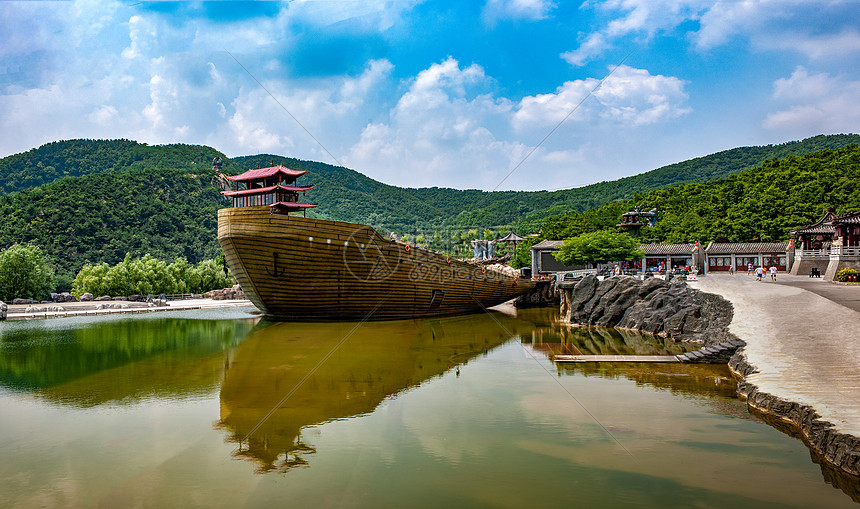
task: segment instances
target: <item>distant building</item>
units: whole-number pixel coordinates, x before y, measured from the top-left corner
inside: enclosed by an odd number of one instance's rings
[[[710,242],[704,251],[705,258],[704,269],[704,274],[730,271],[731,267],[735,267],[735,271],[746,271],[750,263],[755,267],[766,267],[776,266],[778,271],[787,271],[793,260],[794,251],[789,242],[730,243],[720,243]]]
[[[644,270],[657,271],[661,266],[663,270],[696,266],[701,267],[702,260],[701,249],[697,243],[691,244],[647,244],[638,246],[644,254],[641,265]]]
[[[828,208],[824,215],[816,222],[794,230],[791,234],[796,243],[796,261],[790,272],[795,275],[803,275],[808,274],[815,270],[824,275],[826,279],[833,280],[838,271],[844,268],[860,269],[860,211],[855,211],[839,216],[835,214],[832,208]]]
[[[584,265],[570,266],[564,265],[555,258],[554,254],[564,242],[559,240],[544,240],[532,246],[531,245],[532,275],[545,274],[558,272],[578,270],[586,268]]]
[[[637,236],[641,228],[646,225],[653,228],[656,224],[658,212],[657,209],[653,209],[647,212],[642,212],[639,207],[635,207],[634,210],[623,214],[620,223],[615,226],[625,229],[633,236]]]

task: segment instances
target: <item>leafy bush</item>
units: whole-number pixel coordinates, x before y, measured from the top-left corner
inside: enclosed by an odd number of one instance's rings
[[[634,261],[643,258],[643,253],[638,247],[640,243],[627,234],[604,230],[584,234],[565,240],[555,255],[557,260],[566,265],[577,265],[589,263],[605,263],[615,261]]]
[[[0,300],[11,300],[18,297],[32,298],[40,300],[53,290],[55,278],[54,269],[39,247],[27,244],[15,244],[0,253]]]
[[[134,258],[128,253],[123,261],[114,266],[103,263],[93,265],[87,264],[80,270],[75,278],[71,294],[79,297],[85,293],[90,293],[96,296],[107,295],[116,296],[160,294],[200,293],[233,285],[234,281],[225,272],[222,265],[216,260],[204,260],[194,267],[183,258],[178,258],[170,265],[147,254],[140,258]]]
[[[856,270],[849,268],[845,268],[837,272],[835,276],[836,281],[845,282],[849,281],[852,275],[856,277],[858,273]]]

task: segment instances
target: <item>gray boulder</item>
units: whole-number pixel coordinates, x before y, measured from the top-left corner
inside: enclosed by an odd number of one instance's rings
[[[81,295],[80,300],[82,302],[88,302],[93,301],[93,294],[91,293],[83,293],[85,294]]]
[[[701,341],[711,344],[732,339],[728,329],[733,313],[731,304],[718,296],[700,292],[691,288],[683,281],[667,282],[658,278],[643,280],[629,276],[615,276],[600,281],[594,276],[587,276],[574,286],[562,284],[562,318],[576,324],[634,329],[684,340]]]
[[[7,316],[8,312],[8,307],[6,303],[2,301],[0,301],[0,320],[5,320]]]
[[[101,296],[94,299],[92,300],[101,302],[106,301],[110,301],[111,299],[111,297],[106,295],[105,296]]]

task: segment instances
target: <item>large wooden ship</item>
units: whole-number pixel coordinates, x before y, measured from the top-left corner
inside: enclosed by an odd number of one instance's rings
[[[370,226],[303,217],[304,211],[317,205],[297,201],[300,193],[306,193],[313,186],[298,186],[295,180],[305,172],[278,166],[249,171],[229,179],[236,183],[236,189],[222,193],[233,199],[233,206],[218,211],[218,239],[229,267],[250,300],[268,316],[282,320],[373,320],[441,316],[473,312],[502,303],[531,289],[534,284],[531,280],[454,259],[410,245],[384,238]],[[290,214],[302,211],[302,216]]]

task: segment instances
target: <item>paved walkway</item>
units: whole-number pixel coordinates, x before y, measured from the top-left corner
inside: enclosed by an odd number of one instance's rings
[[[733,275],[709,275],[689,284],[695,288],[721,295],[734,304],[735,314],[729,330],[747,343],[746,352],[748,361],[760,370],[746,378],[762,391],[789,401],[806,404],[812,407],[839,431],[860,437],[860,286],[841,286],[816,279],[810,281],[808,277],[779,274],[777,282],[766,280],[758,282],[744,274]]]

